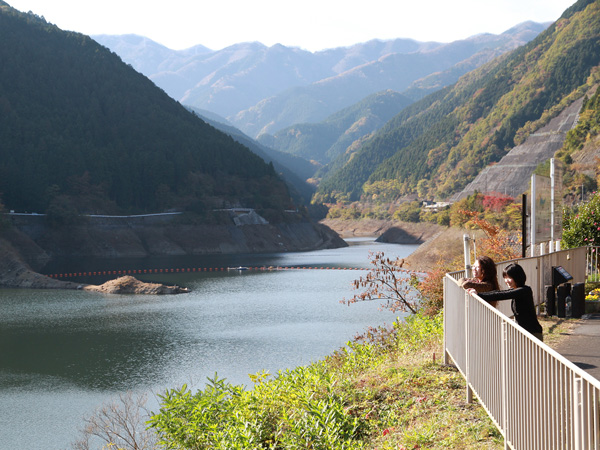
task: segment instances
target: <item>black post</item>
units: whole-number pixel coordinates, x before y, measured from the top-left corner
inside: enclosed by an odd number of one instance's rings
[[[527,241],[527,194],[522,194],[522,257],[524,258],[526,257]]]
[[[573,318],[581,318],[584,313],[585,315],[585,283],[575,283],[572,287],[571,293],[572,305],[572,311],[571,313]]]
[[[553,285],[545,285],[546,301],[546,312],[547,316],[552,316],[556,315],[556,303],[555,305],[556,297],[556,293],[555,289]]]
[[[564,285],[558,285],[556,292],[557,306],[557,316],[560,318],[566,318],[566,298],[570,292],[570,286]]]

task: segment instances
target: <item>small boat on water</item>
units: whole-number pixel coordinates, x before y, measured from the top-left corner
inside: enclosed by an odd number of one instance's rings
[[[243,266],[240,266],[236,267],[228,267],[228,270],[236,270],[240,271],[247,270],[250,268]]]

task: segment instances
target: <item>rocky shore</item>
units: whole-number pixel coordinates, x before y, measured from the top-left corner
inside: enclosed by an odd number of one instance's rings
[[[320,223],[330,228],[344,238],[361,237],[376,237],[378,242],[394,243],[408,245],[421,244],[428,240],[441,231],[447,228],[431,223],[416,223],[387,220],[368,219],[354,220],[330,219],[324,219]]]

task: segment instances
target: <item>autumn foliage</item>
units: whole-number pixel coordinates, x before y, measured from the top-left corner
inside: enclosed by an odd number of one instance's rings
[[[483,202],[483,207],[487,210],[497,213],[504,212],[505,208],[514,202],[514,198],[509,196],[504,196],[499,194],[497,195],[484,195]]]
[[[501,261],[505,261],[517,258],[520,256],[521,237],[517,237],[497,225],[495,225],[484,219],[480,218],[477,212],[463,210],[461,213],[469,217],[471,224],[484,232],[485,237],[477,241],[477,251],[478,255],[484,255],[488,256],[497,262]]]

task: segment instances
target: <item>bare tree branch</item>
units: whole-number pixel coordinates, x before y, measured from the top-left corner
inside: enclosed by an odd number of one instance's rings
[[[146,424],[148,413],[145,406],[148,397],[144,394],[134,396],[132,392],[119,395],[119,399],[101,407],[89,418],[85,420],[86,424],[82,432],[82,437],[72,445],[73,450],[91,450],[95,448],[116,448],[120,450],[154,450],[158,448],[157,437],[153,431],[147,429]],[[94,446],[95,442],[102,447]]]
[[[370,252],[369,257],[372,267],[366,275],[359,278],[352,283],[355,290],[365,289],[363,291],[356,294],[351,298],[342,300],[342,303],[349,305],[360,301],[387,300],[385,307],[393,312],[399,311],[416,313],[418,306],[418,298],[417,293],[412,287],[410,283],[410,276],[408,271],[402,269],[402,264],[400,259],[393,260],[386,258],[383,252]]]

